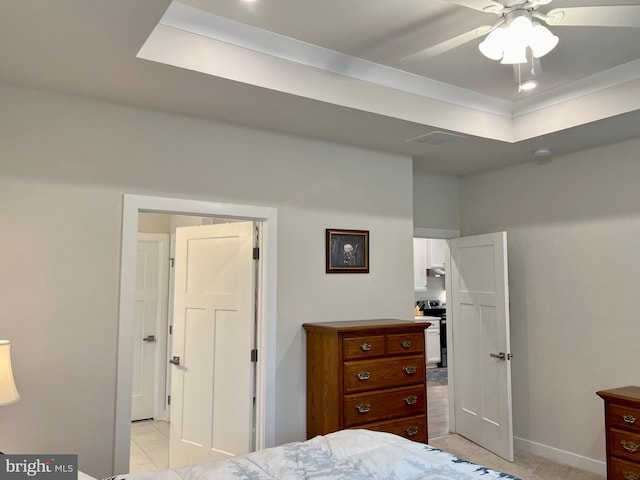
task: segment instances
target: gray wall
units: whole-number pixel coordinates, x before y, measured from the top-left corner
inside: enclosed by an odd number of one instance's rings
[[[579,463],[582,458],[604,460],[605,439],[602,401],[594,394],[598,390],[640,383],[640,363],[638,307],[638,290],[640,286],[640,163],[638,159],[640,139],[556,158],[546,162],[531,163],[464,178],[461,182],[461,228],[463,236],[504,230],[508,232],[508,245],[511,309],[513,396],[514,432],[519,448],[540,449],[543,453],[567,459],[566,452]]]
[[[412,250],[412,163],[410,158],[207,121],[0,85],[0,146],[0,226],[1,337],[11,339],[15,379],[22,398],[18,403],[0,409],[0,444],[5,452],[78,452],[81,469],[100,478],[112,474],[122,194],[131,193],[272,206],[278,208],[276,441],[280,443],[305,438],[305,369],[302,323],[343,319],[392,317],[413,318]],[[324,228],[370,229],[371,273],[367,275],[325,275],[324,270]],[[436,213],[439,197],[426,198]]]
[[[414,171],[413,182],[414,226],[424,228],[432,228],[444,230],[460,230],[460,203],[459,199],[460,181],[458,177],[438,174],[431,174],[420,171]]]

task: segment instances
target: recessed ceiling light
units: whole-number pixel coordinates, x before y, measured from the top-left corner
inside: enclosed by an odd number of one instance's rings
[[[545,147],[546,148],[540,148],[534,151],[534,155],[540,157],[546,157],[551,155],[551,151],[550,149]]]
[[[531,79],[531,80],[524,81],[520,83],[519,87],[521,91],[527,91],[535,89],[538,85],[538,83],[535,79]]]

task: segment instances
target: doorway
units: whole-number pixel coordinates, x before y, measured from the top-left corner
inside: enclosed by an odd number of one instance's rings
[[[178,450],[185,449],[181,441],[174,439],[175,444],[170,446],[171,430],[183,425],[184,413],[178,406],[184,399],[184,369],[171,367],[173,343],[184,331],[178,327],[185,321],[181,314],[174,318],[173,305],[179,304],[174,296],[184,290],[175,286],[175,276],[178,270],[184,272],[186,259],[215,274],[202,287],[212,288],[219,295],[223,288],[229,288],[228,280],[237,280],[240,270],[244,265],[244,275],[247,279],[241,318],[235,317],[230,324],[240,326],[238,320],[243,319],[244,347],[239,344],[238,332],[229,326],[229,319],[216,309],[210,311],[204,324],[199,327],[190,314],[189,329],[199,328],[201,338],[206,338],[204,355],[211,355],[216,351],[216,362],[229,363],[249,369],[241,378],[238,367],[233,369],[233,385],[244,385],[239,379],[246,377],[244,392],[237,391],[233,396],[234,410],[240,406],[239,398],[246,397],[245,407],[251,420],[255,421],[251,400],[255,377],[248,350],[245,357],[241,352],[254,348],[255,328],[253,301],[257,296],[256,265],[250,250],[259,238],[260,224],[230,218],[185,216],[153,213],[140,213],[139,218],[136,281],[136,323],[134,332],[134,358],[130,473],[163,469],[184,464],[185,460]],[[176,237],[178,233],[190,243],[214,242],[202,254],[203,258],[194,261],[196,251],[186,256],[182,250],[176,252]],[[221,443],[236,453],[247,453],[252,450],[253,425],[247,425],[246,433],[232,446],[229,441]],[[229,255],[235,235],[239,231],[244,232],[244,255]],[[200,428],[210,422],[205,421],[207,409],[199,414],[197,408],[190,408],[191,415]],[[238,346],[235,361],[229,361],[230,351],[225,354],[224,344],[229,343],[231,337]],[[228,385],[219,385],[224,372],[217,369],[215,392],[231,390]],[[233,431],[218,435],[226,439],[238,435],[235,423]],[[216,393],[216,404],[223,405],[224,397],[231,394]],[[224,422],[217,418],[214,423],[220,432],[225,431]],[[189,378],[199,366],[200,362],[188,368]],[[182,386],[172,392],[172,380]],[[171,405],[177,407],[175,414],[170,420]],[[211,236],[212,231],[223,239],[215,241]],[[199,379],[200,389],[207,383],[206,379]],[[179,341],[179,350],[184,350],[183,341]],[[202,238],[205,232],[209,232],[207,239]],[[227,316],[233,314],[227,309]],[[206,325],[212,325],[210,332]]]
[[[273,446],[275,442],[275,392],[273,386],[275,382],[276,257],[277,225],[277,211],[273,208],[132,195],[124,195],[123,218],[121,277],[117,380],[116,419],[114,445],[114,473],[128,472],[130,456],[131,421],[132,366],[134,312],[138,222],[139,213],[167,213],[190,216],[221,217],[262,222],[261,258],[258,276],[259,291],[256,307],[258,326],[256,334],[256,344],[259,351],[256,373],[256,414],[255,449]]]
[[[429,439],[447,435],[453,428],[453,410],[450,406],[453,395],[446,349],[448,332],[446,326],[446,307],[447,289],[446,265],[448,258],[448,248],[446,239],[459,237],[459,231],[422,228],[414,228],[414,307],[418,307],[416,314],[435,317],[430,327],[426,330],[428,421]]]

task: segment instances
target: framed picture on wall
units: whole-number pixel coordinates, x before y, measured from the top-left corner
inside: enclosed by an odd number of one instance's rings
[[[360,230],[326,229],[326,273],[369,273],[369,231]]]

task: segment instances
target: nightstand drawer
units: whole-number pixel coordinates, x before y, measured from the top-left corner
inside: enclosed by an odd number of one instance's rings
[[[638,462],[640,462],[640,435],[611,428],[608,433],[609,449],[611,455],[627,459]]]
[[[348,360],[381,356],[385,354],[385,339],[383,335],[377,336],[355,337],[343,339],[343,355],[345,360]]]
[[[360,424],[374,422],[396,417],[401,417],[414,415],[425,412],[426,394],[424,385],[413,387],[388,390],[378,393],[367,393],[347,395],[344,400],[344,406],[345,426],[350,427]]]
[[[365,428],[370,430],[387,432],[395,434],[414,441],[426,443],[427,441],[427,431],[426,418],[423,414],[419,416],[409,417],[397,420],[364,425],[358,428]]]
[[[610,427],[629,431],[640,434],[640,409],[628,407],[623,405],[615,404],[611,403],[607,411],[607,420]]]
[[[344,362],[344,387],[345,393],[353,393],[368,390],[373,390],[421,383],[425,383],[425,363],[424,356],[409,356],[397,358],[387,359],[386,358],[374,360]]]
[[[405,334],[391,334],[386,336],[387,346],[387,354],[391,355],[402,354],[418,354],[424,352],[424,333],[409,333]]]
[[[615,458],[611,458],[611,467],[612,477],[607,480],[640,480],[640,465],[635,463],[630,462]]]

